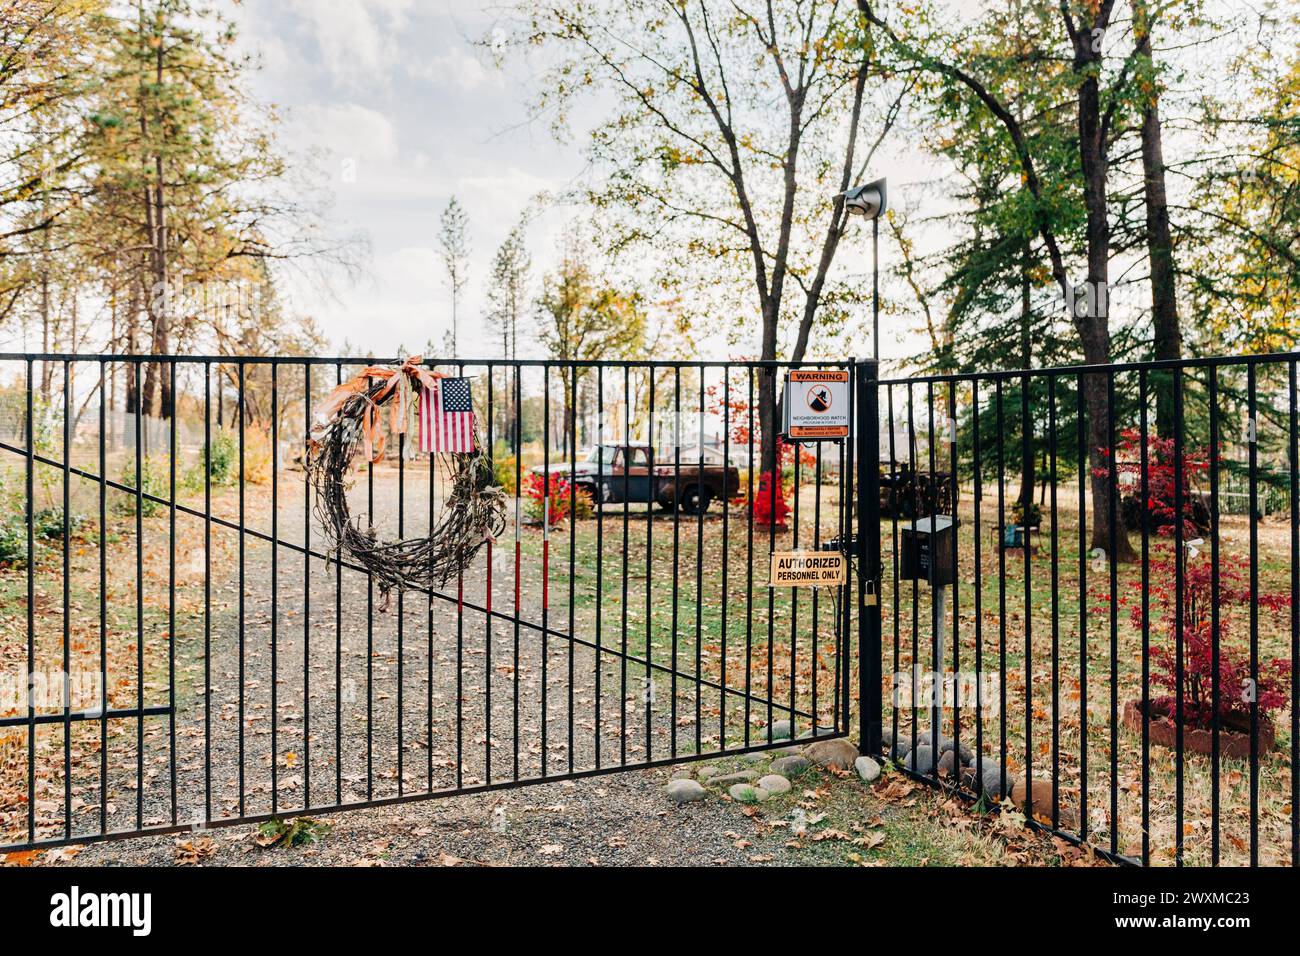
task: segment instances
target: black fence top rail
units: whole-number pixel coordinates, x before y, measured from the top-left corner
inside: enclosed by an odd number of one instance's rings
[[[1248,367],[1264,364],[1277,364],[1300,361],[1300,351],[1234,356],[1194,357],[1179,359],[1049,367],[1041,369],[1019,369],[910,375],[902,378],[880,378],[878,385],[918,385],[967,382],[976,380],[993,382],[1021,379],[1028,377],[1036,378],[1138,372],[1145,370],[1191,370],[1232,366]]]
[[[454,365],[465,366],[560,368],[756,368],[846,368],[869,360],[856,359],[760,360],[733,359],[725,360],[650,359],[592,360],[425,357],[422,364],[431,367]],[[0,361],[135,363],[157,362],[187,364],[260,365],[337,365],[352,366],[397,364],[406,361],[405,357],[325,356],[272,356],[88,353],[0,352]]]

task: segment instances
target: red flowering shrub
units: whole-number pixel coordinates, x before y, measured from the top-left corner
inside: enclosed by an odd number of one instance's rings
[[[758,486],[755,492],[752,508],[755,525],[782,528],[786,526],[784,517],[792,511],[785,499],[785,493],[781,482],[777,483],[774,497],[772,492],[771,476],[770,472],[763,472],[759,477]]]
[[[1139,429],[1127,428],[1120,433],[1116,451],[1115,469],[1123,502],[1125,523],[1136,531],[1145,525],[1159,535],[1172,535],[1176,532],[1177,490],[1181,476],[1183,533],[1185,538],[1195,537],[1208,524],[1205,506],[1193,492],[1194,483],[1209,471],[1214,459],[1207,448],[1183,449],[1180,477],[1174,439],[1148,434],[1146,442],[1146,501],[1142,500],[1143,482],[1142,437]],[[1110,480],[1111,470],[1108,465],[1094,469],[1094,476]],[[1102,459],[1109,458],[1109,448],[1099,448]]]
[[[572,490],[569,480],[561,474],[549,474],[545,476],[537,473],[530,473],[524,479],[523,495],[525,499],[524,513],[532,521],[539,523],[546,519],[552,528],[562,523],[569,516],[570,504],[574,504],[577,517],[592,516],[593,505],[590,493],[582,487]],[[545,502],[549,491],[549,507]]]
[[[1153,711],[1174,715],[1181,693],[1185,726],[1209,729],[1213,721],[1214,654],[1215,636],[1210,606],[1214,595],[1211,565],[1207,554],[1185,560],[1183,583],[1183,685],[1180,690],[1177,670],[1176,569],[1173,559],[1151,561],[1152,622],[1163,625],[1164,641],[1151,647],[1152,684],[1168,693],[1150,699]],[[1251,709],[1249,691],[1249,656],[1229,644],[1229,609],[1249,606],[1253,600],[1249,582],[1238,568],[1222,555],[1219,566],[1218,678],[1220,723],[1248,721]],[[1291,662],[1280,658],[1260,659],[1254,693],[1261,715],[1284,709],[1289,703]],[[1276,613],[1290,606],[1289,595],[1260,593],[1256,602],[1261,612]],[[1134,626],[1141,626],[1143,619],[1140,598],[1121,598],[1121,606],[1129,605]]]

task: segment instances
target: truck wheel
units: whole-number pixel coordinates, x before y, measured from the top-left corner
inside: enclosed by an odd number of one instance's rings
[[[711,493],[708,488],[697,485],[691,485],[684,489],[679,500],[681,510],[687,514],[704,514],[708,509],[711,502]]]

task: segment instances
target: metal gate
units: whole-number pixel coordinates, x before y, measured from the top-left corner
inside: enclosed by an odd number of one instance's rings
[[[880,623],[852,613],[873,592],[852,576],[838,589],[769,589],[770,552],[833,548],[856,539],[858,560],[877,567],[876,538],[851,535],[855,490],[874,502],[877,475],[848,440],[782,449],[777,481],[763,474],[760,436],[786,364],[754,362],[457,361],[428,364],[472,378],[479,424],[510,500],[508,529],[447,589],[384,595],[349,555],[334,553],[313,516],[303,454],[314,407],[372,359],[0,354],[0,477],[7,507],[0,545],[0,666],[0,851],[159,833],[472,793],[788,745],[788,738],[845,736],[854,698],[868,686],[879,715],[878,656],[854,689],[850,631]],[[404,435],[387,460],[355,471],[351,506],[386,540],[428,535],[447,492],[435,460],[410,454]],[[570,517],[552,528],[540,499],[559,478]],[[874,384],[857,410],[860,442],[873,447]],[[790,507],[783,526],[755,524],[755,514],[779,513],[781,499]],[[674,500],[656,502],[640,485],[672,485]],[[849,365],[859,383],[874,379],[874,366]]]
[[[869,575],[879,581],[880,600],[862,616],[869,633],[864,672],[882,659],[889,696],[863,709],[883,716],[884,747],[914,776],[989,807],[1006,800],[1037,826],[1120,862],[1163,865],[1300,864],[1300,710],[1293,670],[1300,653],[1300,499],[1298,495],[1297,354],[1283,354],[889,379],[869,384],[877,400],[864,430],[887,486],[877,497],[873,467],[860,481],[880,510],[866,516]],[[935,514],[953,516],[947,572],[932,580],[908,560],[909,538]],[[940,750],[966,753],[967,768],[943,767]],[[912,757],[937,726],[947,743]]]

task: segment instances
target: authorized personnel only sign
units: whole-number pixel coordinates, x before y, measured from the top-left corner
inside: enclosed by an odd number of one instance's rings
[[[797,551],[793,552],[773,552],[771,556],[770,587],[811,587],[841,585],[845,580],[845,556],[841,553],[814,551]]]
[[[788,372],[785,399],[787,437],[795,440],[810,441],[843,439],[849,436],[849,372],[845,370],[810,370],[799,369]]]

